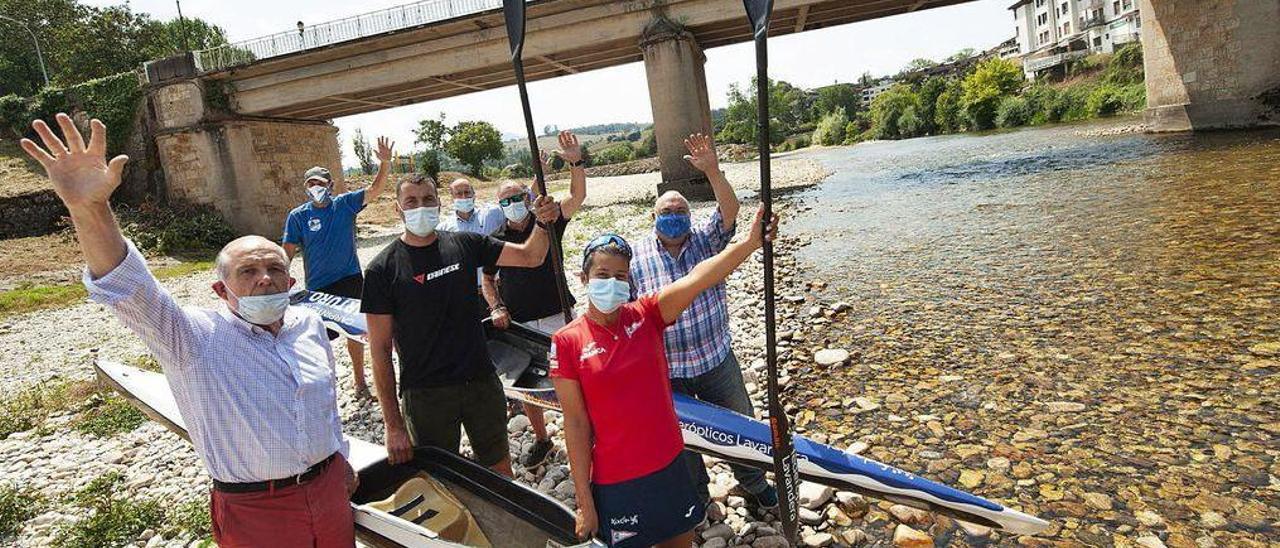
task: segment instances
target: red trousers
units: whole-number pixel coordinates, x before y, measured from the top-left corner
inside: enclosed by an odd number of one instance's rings
[[[215,490],[211,491],[211,505],[212,531],[215,542],[222,548],[243,547],[298,548],[351,548],[355,543],[353,515],[346,489],[347,462],[339,454],[319,476],[302,485],[250,493],[226,493]]]

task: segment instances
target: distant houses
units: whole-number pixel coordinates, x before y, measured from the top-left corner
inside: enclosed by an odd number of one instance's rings
[[[1139,40],[1141,28],[1138,0],[1020,0],[1008,8],[1014,13],[1016,43],[1026,76],[1033,79],[1049,74],[1062,74],[1068,61],[1094,53],[1109,53],[1121,45]]]

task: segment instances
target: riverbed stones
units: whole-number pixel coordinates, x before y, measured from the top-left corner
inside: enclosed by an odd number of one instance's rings
[[[823,532],[808,535],[803,538],[801,542],[802,546],[809,548],[823,548],[834,543],[835,539],[831,534]]]
[[[718,523],[709,527],[700,534],[704,541],[715,538],[724,539],[728,539],[734,536],[734,531],[732,527],[725,523]]]
[[[910,506],[899,504],[894,504],[889,509],[889,513],[899,522],[905,524],[915,526],[927,525],[931,520],[928,512]]]
[[[800,504],[805,508],[812,510],[820,507],[828,502],[835,493],[834,489],[828,486],[808,481],[801,481],[797,491]]]
[[[850,356],[849,352],[843,349],[825,348],[814,353],[814,359],[817,364],[823,366],[830,366],[842,364],[848,360]]]
[[[898,548],[934,548],[934,540],[930,535],[904,524],[898,524],[894,530],[893,537],[893,543]]]

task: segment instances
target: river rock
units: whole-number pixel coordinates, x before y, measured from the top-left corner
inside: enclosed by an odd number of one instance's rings
[[[1056,401],[1054,402],[1048,402],[1046,406],[1050,412],[1061,414],[1083,412],[1087,408],[1084,404],[1076,402],[1062,401]]]
[[[840,491],[836,493],[836,498],[841,509],[850,517],[857,520],[868,513],[871,504],[860,494],[846,491]]]
[[[860,529],[848,529],[839,533],[841,540],[846,544],[850,546],[858,546],[864,543],[869,539],[866,533]]]
[[[844,527],[852,525],[853,521],[840,507],[839,505],[832,505],[827,507],[827,509],[825,513],[828,523],[840,527]]]
[[[930,516],[928,512],[910,506],[899,504],[895,504],[889,508],[890,514],[900,522],[909,525],[924,525],[928,524],[930,520]]]
[[[784,536],[778,535],[774,535],[772,536],[763,536],[758,538],[751,544],[752,548],[791,548],[790,544]]]
[[[818,365],[827,366],[838,365],[844,363],[850,356],[849,352],[843,349],[832,349],[828,348],[817,351],[814,356],[814,360]]]
[[[894,545],[899,548],[934,548],[934,543],[933,539],[929,534],[912,528],[904,524],[898,524],[894,531],[893,540]]]
[[[798,514],[799,520],[803,523],[811,525],[817,525],[823,521],[823,515],[815,510],[802,506],[798,510]]]
[[[521,432],[530,426],[530,421],[527,416],[520,414],[512,417],[508,423],[508,432],[513,434]]]
[[[982,539],[990,537],[994,530],[990,527],[961,520],[955,520],[956,522],[966,535],[973,538]]]
[[[1103,510],[1101,511],[1111,510],[1113,505],[1111,498],[1105,494],[1089,492],[1091,493],[1084,493],[1082,497],[1087,505],[1097,510]]]
[[[702,544],[700,548],[726,548],[728,545],[728,540],[723,538],[712,538],[707,540]]]
[[[1163,524],[1164,522],[1163,518],[1158,514],[1149,510],[1142,510],[1135,512],[1134,517],[1142,524],[1148,527],[1155,527]]]
[[[835,539],[830,533],[821,532],[805,536],[802,540],[802,545],[808,548],[822,548],[831,545]]]
[[[728,539],[734,536],[734,531],[732,527],[725,523],[718,523],[708,528],[701,533],[703,540],[709,540],[715,538],[724,539]]]
[[[831,487],[807,481],[802,481],[798,488],[798,496],[800,504],[805,508],[810,509],[815,509],[821,506],[830,500],[836,491]]]
[[[1164,542],[1157,537],[1152,535],[1148,535],[1137,538],[1136,544],[1145,548],[1167,548]]]

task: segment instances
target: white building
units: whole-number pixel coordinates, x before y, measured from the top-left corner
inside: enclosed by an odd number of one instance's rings
[[[1141,24],[1138,9],[1138,0],[1021,0],[1008,8],[1014,13],[1015,36],[1028,78],[1074,58],[1094,53],[1110,53],[1119,45],[1139,40]]]
[[[874,82],[861,90],[861,101],[863,108],[869,108],[872,102],[875,98],[895,85],[895,81],[891,78],[886,78],[881,80]]]

